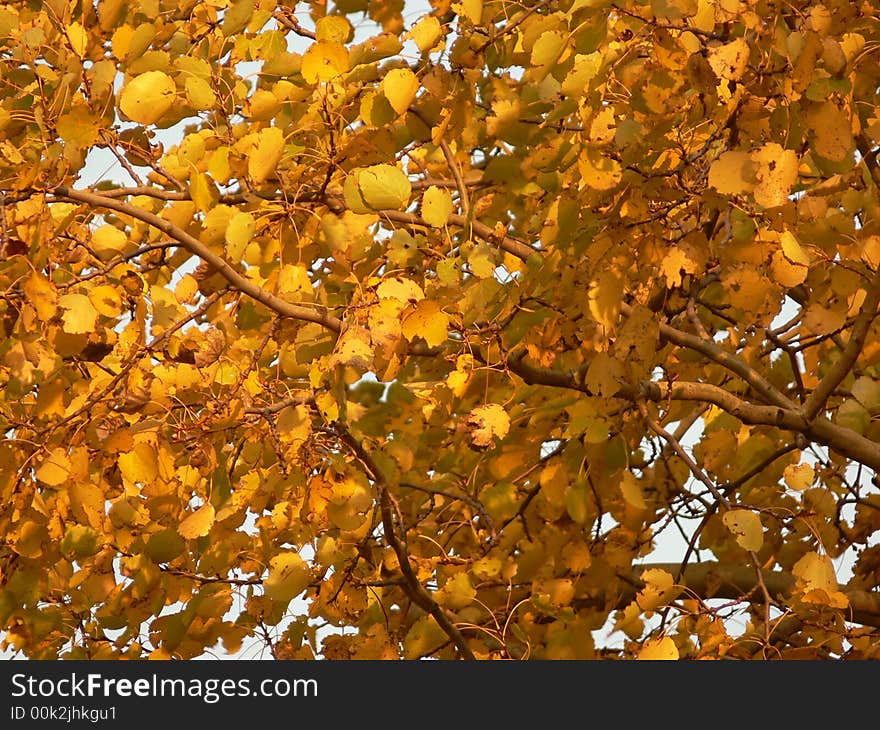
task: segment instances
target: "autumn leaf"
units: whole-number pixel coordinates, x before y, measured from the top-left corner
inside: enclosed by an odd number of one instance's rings
[[[435,186],[430,186],[423,195],[421,205],[421,214],[426,223],[434,227],[441,227],[446,225],[453,210],[453,205],[451,196],[448,191],[439,188]]]
[[[255,145],[248,157],[248,175],[256,183],[260,183],[266,180],[274,171],[283,154],[284,138],[282,130],[276,127],[270,127],[259,132]]]
[[[510,426],[510,419],[508,414],[500,404],[487,404],[473,409],[463,420],[464,425],[469,435],[469,445],[473,448],[478,450],[485,449],[494,444],[496,439],[503,439],[508,433]]]
[[[308,587],[311,577],[310,569],[297,552],[285,552],[274,556],[270,562],[268,575],[263,584],[266,596],[279,603],[286,604],[301,593]]]
[[[667,636],[659,639],[652,639],[645,643],[639,651],[636,659],[643,660],[655,661],[666,660],[679,660],[679,652],[672,638]]]
[[[750,510],[740,509],[734,509],[723,513],[722,520],[724,524],[736,538],[737,544],[744,549],[751,552],[759,551],[763,543],[763,527],[759,516]]]
[[[175,101],[176,95],[176,87],[172,78],[160,70],[153,70],[139,74],[126,83],[123,87],[119,102],[121,111],[130,119],[138,123],[146,125],[156,122],[171,109]]]
[[[205,536],[209,533],[214,522],[215,516],[215,509],[211,503],[206,503],[185,517],[178,526],[178,533],[185,539],[192,539]]]

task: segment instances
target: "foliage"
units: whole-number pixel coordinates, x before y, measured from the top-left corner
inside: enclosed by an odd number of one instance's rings
[[[431,1],[430,8],[397,0],[278,3],[267,0],[9,0],[0,6],[0,267],[1,296],[0,619],[7,648],[31,658],[189,658],[263,641],[275,658],[866,658],[878,656],[880,494],[871,477],[880,466],[880,336],[880,260],[878,7],[869,0],[650,0]],[[90,187],[79,178],[94,151],[115,155],[119,171]],[[850,561],[852,578],[838,583],[837,558]]]

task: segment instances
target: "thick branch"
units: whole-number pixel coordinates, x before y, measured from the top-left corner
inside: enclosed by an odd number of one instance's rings
[[[794,408],[794,403],[778,390],[750,365],[737,356],[725,350],[713,341],[680,330],[665,323],[660,323],[660,333],[662,337],[676,345],[697,351],[742,378],[766,403],[784,408]],[[631,306],[625,303],[621,305],[621,312],[626,316],[630,316],[633,312]]]
[[[754,404],[712,384],[682,381],[672,383],[644,381],[636,386],[627,384],[621,386],[614,397],[632,401],[645,399],[657,402],[668,400],[694,401],[715,405],[747,425],[767,425],[799,433],[880,473],[880,445],[850,429],[837,425],[824,418],[816,418],[810,423],[798,409]],[[590,394],[589,389],[571,373],[534,366],[526,362],[523,355],[508,358],[507,365],[510,371],[522,377],[526,383],[568,389]]]
[[[687,565],[678,583],[686,586],[692,592],[704,599],[716,598],[734,600],[750,593],[758,587],[754,569],[746,565],[726,565],[711,562]],[[880,593],[850,589],[842,585],[837,589],[848,597],[850,605],[847,620],[867,626],[880,627]],[[795,592],[796,578],[788,572],[761,570],[761,577],[771,595],[777,598],[785,598]],[[626,588],[617,603],[617,608],[624,608],[637,596],[640,573],[649,569],[661,569],[675,576],[681,567],[676,563],[653,563],[636,566],[634,584]]]
[[[341,330],[341,321],[327,312],[323,306],[317,305],[306,306],[291,303],[268,292],[233,269],[223,258],[212,251],[200,241],[169,221],[149,212],[122,201],[106,197],[99,194],[60,186],[53,191],[56,198],[83,203],[94,207],[112,210],[132,217],[153,226],[178,242],[184,248],[210,265],[237,290],[270,308],[281,316],[319,324],[336,333]]]

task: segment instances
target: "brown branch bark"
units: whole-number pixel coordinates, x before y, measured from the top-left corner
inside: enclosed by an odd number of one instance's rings
[[[704,599],[716,598],[734,600],[750,593],[758,587],[754,568],[746,565],[727,565],[711,562],[687,565],[678,582]],[[851,622],[880,628],[880,593],[851,589],[842,584],[837,589],[848,597],[850,606],[845,619]],[[792,574],[780,571],[761,570],[761,577],[768,591],[774,598],[783,599],[791,595],[796,587],[796,579]],[[676,563],[653,563],[635,566],[632,585],[626,587],[617,602],[617,608],[624,608],[637,596],[641,573],[649,569],[661,569],[675,576],[681,566]]]
[[[132,217],[156,228],[175,240],[184,248],[213,267],[232,287],[266,306],[281,316],[319,324],[336,333],[340,332],[342,324],[340,320],[331,314],[322,305],[305,305],[291,303],[266,291],[233,269],[223,258],[212,251],[199,240],[163,218],[125,202],[94,193],[61,186],[52,191],[56,199],[83,203],[96,208],[112,210]]]
[[[880,445],[850,429],[838,425],[825,418],[818,417],[810,421],[797,409],[751,403],[715,385],[697,382],[679,381],[673,383],[644,381],[636,385],[623,385],[614,396],[631,402],[643,399],[658,402],[669,400],[695,401],[715,405],[748,425],[767,425],[796,432],[876,471],[880,471]],[[537,384],[573,390],[589,394],[588,388],[577,380],[574,374],[535,366],[525,362],[524,353],[507,359],[508,369],[522,378],[528,384]]]
[[[693,350],[702,354],[743,379],[766,403],[784,408],[794,408],[794,403],[770,383],[755,369],[736,355],[725,350],[713,341],[680,330],[666,323],[659,324],[661,336],[673,344]],[[621,306],[621,312],[626,316],[630,316],[632,312],[632,307],[624,302]]]

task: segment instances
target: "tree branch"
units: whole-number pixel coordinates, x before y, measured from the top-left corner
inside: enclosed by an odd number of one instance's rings
[[[850,372],[863,349],[867,335],[873,322],[877,315],[880,304],[880,273],[876,273],[872,279],[861,308],[855,319],[849,340],[838,358],[802,406],[807,420],[813,420],[824,407],[828,399]]]
[[[697,351],[742,378],[766,403],[788,409],[794,408],[795,404],[778,390],[750,365],[737,356],[725,350],[713,341],[680,330],[666,323],[661,322],[659,326],[661,336],[676,345]],[[621,307],[621,312],[628,317],[632,315],[633,310],[629,304],[623,303]]]
[[[406,547],[397,534],[392,511],[391,499],[385,477],[371,456],[357,439],[341,423],[335,423],[335,430],[342,440],[352,451],[368,472],[379,492],[379,501],[384,535],[396,555],[403,578],[402,586],[405,593],[415,604],[434,617],[435,621],[457,647],[461,655],[467,659],[475,659],[467,642],[457,627],[453,624],[427,590],[420,582],[410,562]]]
[[[758,587],[754,570],[747,565],[727,565],[714,562],[689,564],[681,574],[679,582],[704,599],[716,598],[734,600],[750,593]],[[880,627],[880,593],[853,589],[840,585],[837,589],[848,597],[850,607],[846,620],[868,626]],[[770,594],[777,599],[790,596],[796,588],[796,579],[791,573],[761,569],[761,578]],[[641,588],[639,575],[647,569],[660,569],[676,576],[680,566],[676,563],[653,563],[634,566],[633,584],[626,587],[617,602],[617,608],[624,608],[634,599]]]
[[[132,217],[156,228],[177,241],[184,248],[213,267],[234,288],[266,306],[283,317],[316,323],[336,333],[340,332],[342,324],[340,320],[332,315],[321,305],[304,305],[291,303],[266,291],[233,269],[226,260],[212,251],[199,240],[165,219],[130,204],[95,193],[59,186],[52,193],[59,200],[75,201],[95,207],[109,209]]]

